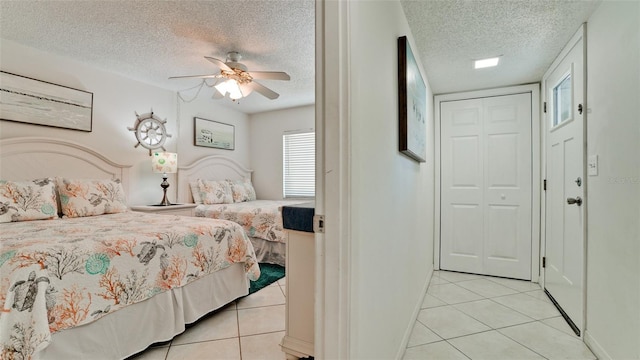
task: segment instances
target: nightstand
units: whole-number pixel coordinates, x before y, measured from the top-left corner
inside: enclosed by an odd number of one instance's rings
[[[164,206],[154,205],[150,205],[132,206],[131,210],[139,212],[151,213],[171,215],[194,216],[195,208],[198,204],[176,204],[172,205]]]

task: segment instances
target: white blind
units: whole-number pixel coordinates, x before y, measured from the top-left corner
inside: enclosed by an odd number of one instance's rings
[[[305,132],[303,133],[295,133],[283,135],[283,189],[285,198],[298,197],[315,197],[315,132]]]

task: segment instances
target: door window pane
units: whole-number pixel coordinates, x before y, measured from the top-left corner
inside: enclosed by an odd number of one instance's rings
[[[572,106],[571,75],[569,72],[566,76],[553,90],[553,126],[558,125],[570,119],[572,115],[571,112]]]

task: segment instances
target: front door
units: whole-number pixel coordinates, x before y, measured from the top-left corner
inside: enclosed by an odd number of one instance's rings
[[[441,102],[441,241],[440,269],[531,280],[532,221],[531,216],[532,194],[532,146],[531,139],[532,117],[532,96],[530,92],[518,94]]]
[[[545,227],[546,237],[545,250],[546,264],[544,269],[545,289],[569,318],[576,334],[583,328],[584,294],[584,208],[584,178],[585,174],[584,159],[584,115],[584,46],[581,30],[561,54],[543,80],[546,104],[545,123],[546,176],[547,184],[545,207]]]

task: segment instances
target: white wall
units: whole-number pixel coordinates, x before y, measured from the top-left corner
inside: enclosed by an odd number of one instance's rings
[[[93,93],[93,132],[85,132],[4,121],[0,121],[0,138],[7,138],[27,136],[41,136],[59,138],[73,141],[94,149],[117,163],[134,165],[130,170],[129,205],[158,203],[162,198],[161,178],[152,172],[148,150],[141,147],[133,148],[137,142],[133,132],[126,130],[136,122],[135,112],[142,114],[151,110],[162,119],[167,119],[166,127],[169,134],[173,134],[174,138],[169,138],[165,146],[168,151],[176,151],[177,130],[175,93],[94,68],[71,59],[24,46],[8,40],[0,40],[0,62],[2,70],[24,76],[87,91]],[[171,198],[175,200],[175,186],[169,189],[172,194]],[[175,184],[175,176],[168,178],[171,184]]]
[[[640,99],[640,3],[635,1],[604,1],[587,22],[587,102],[589,110],[587,118],[587,155],[598,155],[599,174],[587,178],[588,233],[587,266],[587,311],[585,340],[601,359],[640,359],[640,125],[640,119],[637,109]]]
[[[282,158],[283,154],[282,143],[282,136],[286,131],[311,130],[315,129],[315,106],[306,106],[254,114],[250,116],[251,167],[254,172],[252,178],[259,199],[283,199],[283,177]]]
[[[433,266],[434,172],[434,139],[433,96],[427,80],[427,163],[418,163],[398,152],[397,37],[407,35],[414,50],[416,48],[411,32],[399,1],[356,1],[349,4],[349,19],[350,35],[348,42],[350,61],[349,97],[351,146],[350,172],[351,178],[350,198],[351,202],[351,268],[350,345],[351,359],[392,359],[402,355],[425,291]]]

